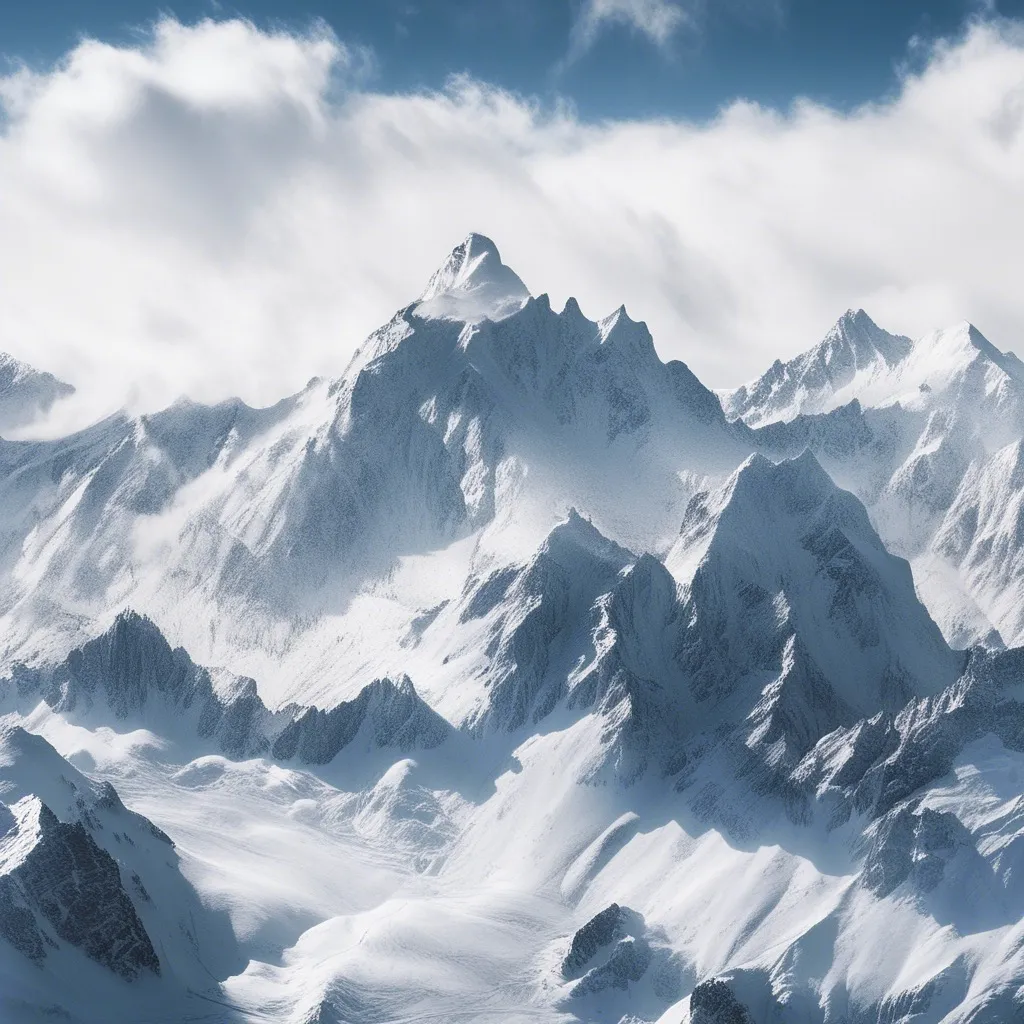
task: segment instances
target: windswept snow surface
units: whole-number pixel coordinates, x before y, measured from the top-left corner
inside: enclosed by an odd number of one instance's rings
[[[296,1024],[444,1021],[748,1024],[996,1024],[1024,1018],[1024,650],[1021,442],[1024,438],[1024,366],[965,324],[915,340],[885,333],[862,311],[847,313],[816,348],[736,391],[715,396],[681,362],[661,363],[648,330],[620,308],[598,321],[529,293],[489,239],[472,234],[445,259],[419,298],[371,335],[339,380],[318,380],[269,409],[181,402],[153,416],[116,415],[65,438],[0,442],[0,1021],[273,1021]]]

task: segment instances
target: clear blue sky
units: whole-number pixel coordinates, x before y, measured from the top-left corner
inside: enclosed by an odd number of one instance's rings
[[[440,86],[451,73],[464,72],[522,93],[549,99],[557,95],[570,97],[585,118],[663,115],[703,118],[738,95],[781,107],[800,94],[844,108],[885,95],[893,89],[897,65],[907,58],[909,39],[952,34],[979,5],[968,0],[776,0],[704,0],[699,32],[680,30],[661,48],[625,25],[609,25],[587,51],[564,67],[572,28],[586,0],[243,0],[237,3],[185,0],[159,5],[147,0],[32,0],[0,4],[0,54],[36,65],[49,64],[85,33],[113,42],[132,38],[133,29],[168,11],[184,21],[241,14],[261,25],[305,26],[312,18],[324,18],[344,41],[369,46],[376,56],[376,88],[391,90]],[[999,0],[997,12],[1010,16],[1024,15],[1024,0]]]

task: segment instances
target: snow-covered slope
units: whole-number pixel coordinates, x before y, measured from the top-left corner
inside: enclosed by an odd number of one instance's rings
[[[1021,884],[1024,681],[1020,611],[1024,367],[966,324],[910,342],[848,312],[819,346],[719,400],[681,363],[661,363],[648,330],[620,309],[599,321],[530,293],[487,238],[472,234],[445,259],[419,298],[369,337],[339,380],[318,380],[268,409],[185,402],[149,416],[116,415],[64,439],[0,442],[0,994],[2,1020],[371,1022],[424,1020],[738,1024],[997,1024],[1024,1018],[1024,897]]]

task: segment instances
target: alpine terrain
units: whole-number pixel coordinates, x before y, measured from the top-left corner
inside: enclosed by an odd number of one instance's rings
[[[376,1024],[411,1021],[657,1024],[1000,1024],[1024,1020],[1024,364],[966,322],[914,339],[886,333],[861,310],[846,312],[818,345],[734,391],[712,392],[681,362],[662,362],[647,327],[619,308],[599,320],[530,292],[489,239],[473,234],[453,249],[418,297],[367,338],[338,379],[318,379],[269,408],[181,401],[154,415],[119,414],[55,440],[30,426],[72,389],[49,375],[0,356],[0,430],[0,496],[0,1022]]]

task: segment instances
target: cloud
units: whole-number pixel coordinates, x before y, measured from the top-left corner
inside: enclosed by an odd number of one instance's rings
[[[664,47],[681,28],[695,26],[695,18],[691,10],[672,0],[585,0],[573,27],[570,49],[570,59],[574,59],[592,46],[601,32],[610,27],[625,26],[645,36],[658,46]]]
[[[370,89],[358,73],[365,61],[320,26],[303,34],[265,33],[242,21],[204,22],[191,27],[165,20],[135,48],[83,42],[55,70],[15,72],[0,83],[5,122],[0,144],[0,346],[107,399],[157,405],[185,392],[205,401],[237,393],[254,402],[271,402],[317,374],[337,374],[366,334],[418,294],[433,269],[469,229],[490,234],[529,286],[560,303],[572,293],[594,318],[625,302],[634,317],[647,319],[663,357],[683,358],[710,385],[735,384],[816,341],[843,309],[862,304],[885,326],[913,334],[967,316],[1003,349],[1021,344],[1020,239],[1024,237],[1024,31],[1012,22],[975,22],[960,39],[935,44],[891,100],[845,114],[806,101],[785,112],[737,102],[706,126],[665,120],[584,124],[566,107],[546,108],[477,81],[456,78],[441,93],[387,94]]]
[[[583,0],[571,30],[568,54],[558,69],[563,70],[583,56],[604,32],[617,27],[626,28],[644,37],[667,53],[674,38],[683,33],[690,39],[700,41],[705,32],[709,14],[708,0]],[[769,23],[781,24],[785,17],[786,0],[715,0],[715,7],[733,20],[750,24]]]

